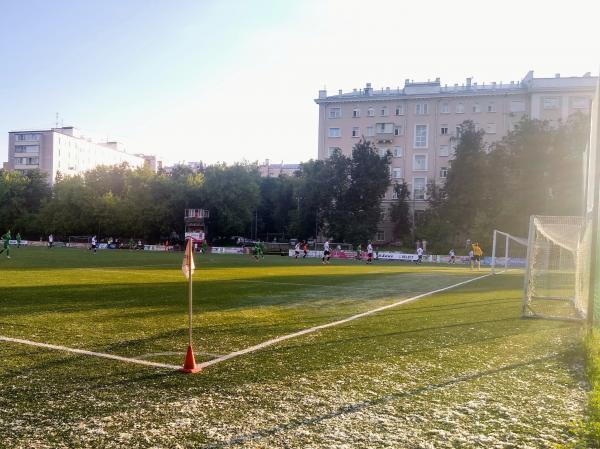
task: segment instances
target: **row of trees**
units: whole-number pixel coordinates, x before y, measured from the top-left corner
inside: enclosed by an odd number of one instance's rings
[[[459,247],[469,238],[485,241],[495,227],[517,235],[526,235],[529,214],[569,215],[581,213],[581,199],[583,156],[588,135],[588,118],[578,115],[565,123],[553,128],[546,122],[524,119],[500,142],[491,146],[484,145],[484,133],[468,121],[461,125],[455,153],[444,185],[430,183],[428,187],[428,210],[416,223],[412,223],[409,186],[404,183],[393,185],[396,198],[388,209],[383,209],[381,201],[391,183],[389,173],[391,154],[381,156],[372,143],[363,139],[354,148],[350,158],[336,151],[328,160],[312,160],[302,164],[300,171],[293,177],[261,178],[254,164],[215,165],[207,166],[197,173],[184,166],[177,166],[169,175],[142,169],[130,170],[127,166],[99,167],[80,176],[60,178],[51,189],[42,173],[35,171],[24,174],[4,170],[0,172],[0,230],[9,228],[31,239],[52,233],[62,237],[91,234],[156,241],[183,235],[183,209],[200,207],[210,210],[209,238],[240,235],[263,238],[267,235],[306,238],[325,233],[336,241],[353,243],[364,242],[373,237],[382,219],[391,221],[395,241],[411,246],[415,239],[426,239],[442,252],[451,246]]]
[[[372,236],[381,217],[381,199],[390,183],[388,173],[389,155],[380,157],[371,143],[362,141],[355,147],[352,158],[338,153],[326,161],[308,161],[294,177],[261,178],[255,164],[211,165],[196,173],[185,166],[177,166],[170,174],[156,173],[146,169],[131,170],[125,165],[117,167],[99,167],[80,176],[59,178],[51,190],[42,172],[34,171],[24,174],[5,170],[0,172],[0,229],[9,229],[35,239],[52,233],[62,237],[73,235],[96,235],[156,241],[181,237],[183,233],[183,209],[202,207],[210,211],[209,236],[213,238],[241,235],[263,238],[267,235],[292,236],[308,238],[324,231],[339,241],[364,241]]]
[[[488,147],[483,143],[484,131],[476,129],[472,122],[466,122],[461,125],[455,153],[444,186],[431,183],[428,187],[428,197],[429,207],[417,229],[418,236],[443,246],[439,249],[464,245],[465,240],[469,238],[488,242],[494,228],[520,236],[527,236],[530,215],[581,215],[583,207],[583,171],[585,150],[589,137],[589,118],[582,115],[575,115],[567,122],[555,127],[544,121],[525,119],[519,122],[513,130],[499,142]]]

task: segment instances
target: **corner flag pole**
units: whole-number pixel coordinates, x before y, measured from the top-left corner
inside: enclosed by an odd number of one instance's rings
[[[192,257],[192,251],[193,247],[192,238],[191,236],[189,239],[189,250],[187,255],[188,259],[188,270],[189,274],[188,287],[188,296],[189,328],[189,346],[192,347],[192,319],[193,311],[192,302],[193,296],[192,292],[193,284]]]
[[[187,243],[185,252],[183,265],[184,273],[187,277],[188,281],[188,324],[189,322],[188,331],[188,346],[183,367],[179,370],[185,373],[197,373],[202,369],[197,367],[194,356],[192,345],[192,316],[193,312],[192,303],[193,296],[192,292],[193,284],[193,270],[194,266],[193,259],[193,239],[191,236]]]

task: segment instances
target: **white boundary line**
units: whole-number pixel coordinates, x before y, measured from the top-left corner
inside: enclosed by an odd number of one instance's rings
[[[91,356],[110,359],[125,362],[149,366],[158,368],[173,369],[179,369],[180,366],[159,363],[143,360],[135,359],[104,353],[90,351],[73,348],[57,345],[36,342],[28,340],[0,336],[0,341],[3,341],[22,344],[56,350]]]
[[[428,292],[384,306],[351,316],[344,319],[302,330],[297,332],[272,339],[244,349],[198,364],[198,368],[203,368],[243,355],[253,352],[289,339],[318,331],[327,328],[336,326],[386,310],[397,306],[415,301],[425,297],[429,296],[491,276],[493,275],[490,273],[485,275],[480,276],[446,287]]]
[[[485,275],[480,276],[445,287],[425,293],[355,315],[351,316],[347,318],[306,329],[290,334],[284,335],[241,350],[236,351],[199,364],[198,368],[205,368],[212,365],[271,346],[280,342],[324,329],[336,326],[380,312],[404,304],[408,303],[479,280],[493,275],[490,273]],[[104,353],[96,352],[56,345],[15,338],[0,336],[0,341],[9,342],[50,349],[115,360],[123,362],[143,365],[158,368],[176,370],[180,369],[180,366],[172,365],[125,357]]]

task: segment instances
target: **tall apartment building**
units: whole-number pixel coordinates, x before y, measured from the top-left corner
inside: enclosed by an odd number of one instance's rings
[[[136,155],[127,153],[118,142],[95,143],[85,138],[73,127],[63,127],[43,130],[9,131],[7,168],[11,170],[25,171],[33,169],[39,169],[47,173],[50,185],[54,183],[58,172],[65,176],[77,175],[101,165],[113,166],[126,162],[133,168],[142,167],[149,165],[156,169],[156,158],[152,156]]]
[[[580,77],[562,77],[558,74],[551,78],[536,78],[531,70],[520,82],[479,84],[468,77],[463,85],[442,85],[438,77],[435,81],[421,82],[405,81],[403,88],[374,90],[368,82],[365,88],[346,92],[338,91],[337,95],[328,95],[326,90],[319,91],[319,96],[315,101],[319,106],[318,159],[327,159],[336,148],[346,155],[351,155],[352,148],[362,136],[373,142],[382,154],[389,150],[393,156],[390,171],[392,183],[407,181],[411,194],[412,210],[416,217],[426,208],[426,190],[428,182],[444,183],[453,154],[453,141],[459,125],[466,120],[472,120],[478,128],[485,130],[485,142],[492,143],[506,135],[523,116],[552,121],[565,120],[576,111],[588,114],[598,78],[587,73]],[[377,236],[377,241],[388,241],[392,238],[389,224],[384,222]],[[384,206],[388,207],[395,195],[391,187],[384,198]]]

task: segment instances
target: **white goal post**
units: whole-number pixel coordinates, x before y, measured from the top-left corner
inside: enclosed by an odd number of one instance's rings
[[[498,230],[493,230],[493,238],[491,262],[491,274],[498,274],[498,267],[503,267],[503,272],[514,266],[525,266],[526,249],[528,245],[528,240],[525,238],[517,237],[505,232]],[[504,252],[502,256],[499,255],[501,250],[502,239],[504,242]]]
[[[531,216],[530,223],[526,273],[525,277],[523,307],[523,316],[556,319],[579,320],[586,318],[588,311],[589,268],[590,233],[586,228],[583,218],[578,216]]]

